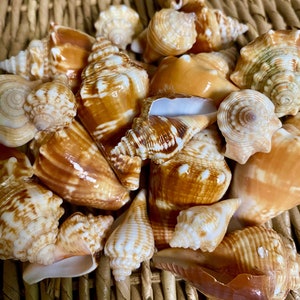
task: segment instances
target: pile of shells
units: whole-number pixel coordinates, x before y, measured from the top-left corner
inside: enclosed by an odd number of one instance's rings
[[[51,23],[47,38],[30,42],[27,49],[0,63],[0,68],[7,73],[0,77],[0,258],[27,262],[23,277],[29,284],[51,277],[78,276],[95,270],[99,254],[108,256],[115,281],[123,281],[144,261],[152,259],[155,267],[170,271],[191,282],[204,294],[215,299],[232,299],[247,297],[253,299],[283,299],[289,292],[300,288],[300,257],[293,241],[288,241],[275,231],[264,226],[267,221],[300,204],[299,192],[300,132],[299,114],[300,102],[299,54],[300,30],[270,30],[238,50],[235,40],[248,30],[247,26],[198,0],[177,2],[156,12],[145,29],[134,10],[124,5],[115,5],[100,13],[94,37],[74,29]]]

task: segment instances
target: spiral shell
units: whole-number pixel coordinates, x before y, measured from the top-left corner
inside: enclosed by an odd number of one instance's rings
[[[288,115],[295,115],[298,111],[300,106],[299,77],[299,30],[279,30],[277,31],[271,30],[260,36],[242,48],[240,54],[235,70],[230,77],[233,82],[240,88],[250,88],[259,91],[269,97],[275,106],[275,111],[279,118]]]
[[[131,43],[134,37],[142,31],[143,27],[138,13],[130,7],[126,5],[112,5],[107,9],[100,12],[97,20],[94,25],[96,29],[96,36],[103,36],[111,41],[115,45],[120,49],[125,50],[127,46]]]
[[[226,147],[225,156],[243,164],[247,161],[250,156],[257,152],[269,152],[271,149],[271,140],[273,133],[282,126],[281,122],[275,113],[275,107],[269,98],[263,94],[257,91],[248,89],[244,89],[231,93],[222,101],[218,110],[217,121],[220,130],[226,141]]]
[[[110,266],[116,281],[121,281],[131,274],[131,272],[139,267],[140,263],[151,258],[154,252],[154,241],[152,229],[147,214],[146,190],[140,190],[123,217],[115,229],[109,237],[105,245],[104,250],[105,255],[109,257],[110,261]]]
[[[223,299],[265,299],[280,300],[285,298],[290,290],[297,290],[300,286],[299,274],[300,268],[300,257],[292,240],[288,240],[280,236],[277,232],[272,229],[268,229],[262,226],[252,226],[244,229],[235,231],[227,235],[219,245],[213,252],[203,252],[199,250],[183,249],[175,248],[163,250],[154,255],[153,259],[155,267],[162,269],[171,271],[176,274],[192,283],[198,290],[210,298]]]

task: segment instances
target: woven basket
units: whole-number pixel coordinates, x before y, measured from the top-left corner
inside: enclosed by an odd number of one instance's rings
[[[117,283],[113,280],[108,260],[105,256],[100,256],[99,265],[95,271],[87,275],[75,278],[47,279],[33,285],[26,284],[22,279],[22,263],[11,260],[0,261],[1,280],[0,285],[1,290],[0,299],[99,299],[103,300],[114,299],[207,299],[188,283],[168,272],[154,269],[149,261],[144,262],[125,282]],[[82,30],[92,35],[95,33],[94,25],[99,13],[110,5],[123,3],[137,10],[145,26],[156,10],[160,8],[159,2],[148,0],[112,0],[0,0],[0,60],[15,55],[21,50],[25,49],[29,41],[35,38],[40,39],[46,36],[50,21]],[[300,29],[300,0],[209,0],[208,5],[222,10],[228,15],[236,18],[249,26],[249,31],[244,35],[236,42],[241,46],[247,43],[271,28],[276,29]],[[295,207],[279,216],[268,222],[267,226],[271,227],[283,235],[293,239],[299,250],[300,242],[300,214],[299,207]],[[300,292],[290,292],[287,299],[300,299]]]

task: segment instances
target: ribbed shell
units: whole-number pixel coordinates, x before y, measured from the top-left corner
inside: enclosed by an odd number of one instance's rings
[[[152,229],[147,214],[146,190],[140,190],[123,217],[115,229],[109,237],[105,245],[104,250],[105,255],[109,257],[110,261],[110,266],[112,270],[115,280],[119,281],[124,280],[127,276],[131,275],[132,271],[136,269],[140,266],[140,263],[151,258],[154,252],[154,241]]]

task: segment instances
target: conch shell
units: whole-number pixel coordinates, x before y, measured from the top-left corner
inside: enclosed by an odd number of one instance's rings
[[[236,164],[233,173],[233,178],[230,190],[230,197],[238,197],[243,201],[235,214],[242,222],[249,225],[262,224],[285,211],[290,209],[300,204],[299,195],[300,178],[298,173],[299,167],[300,143],[300,137],[288,132],[285,128],[281,128],[273,134],[272,141],[272,147],[270,153],[257,153],[250,157],[248,161],[244,164]]]
[[[120,218],[119,222],[113,232],[109,236],[104,248],[104,254],[110,258],[110,266],[116,281],[121,281],[131,274],[133,270],[137,269],[143,261],[148,260],[153,256],[154,250],[154,239],[152,229],[147,214],[146,190],[142,189],[138,193],[131,204],[128,210]]]
[[[300,278],[299,274],[300,264],[300,257],[292,240],[285,239],[272,229],[268,229],[262,226],[255,226],[235,231],[227,235],[219,245],[213,252],[204,252],[197,250],[174,248],[162,250],[153,256],[154,266],[161,269],[168,270],[189,281],[201,292],[210,298],[217,299],[264,299],[281,300],[285,298],[290,290],[297,290],[300,286]]]
[[[94,38],[78,30],[64,26],[58,25],[51,22],[48,36],[41,40],[32,40],[29,44],[26,50],[21,51],[17,56],[14,56],[0,62],[0,69],[1,69],[9,73],[16,74],[30,80],[38,80],[36,79],[49,80],[59,74],[67,74],[71,88],[76,90],[80,82],[80,75],[82,70],[87,63],[87,59],[94,41]]]
[[[103,36],[111,41],[115,45],[120,49],[125,50],[130,43],[132,42],[133,38],[143,30],[143,26],[140,19],[139,14],[133,9],[127,5],[112,5],[107,9],[100,12],[97,20],[94,25],[96,29],[96,36]]]
[[[0,75],[0,143],[9,147],[18,147],[23,145],[30,141],[33,138],[37,131],[34,125],[27,116],[23,107],[24,104],[27,97],[33,88],[40,84],[40,81],[29,81],[17,75]]]
[[[239,58],[235,70],[230,77],[233,82],[240,88],[250,88],[259,91],[269,97],[275,106],[275,111],[279,118],[288,115],[294,115],[298,112],[300,107],[299,74],[299,40],[300,30],[271,30],[266,33],[258,37],[241,49]]]
[[[74,120],[69,127],[60,130],[47,137],[39,148],[39,153],[34,163],[34,173],[40,180],[52,190],[66,200],[78,205],[90,206],[103,209],[118,209],[126,203],[129,199],[129,193],[119,182],[109,165],[92,139],[80,123]]]
[[[231,218],[241,203],[241,199],[235,198],[237,199],[228,199],[208,205],[194,206],[180,212],[177,218],[177,223],[175,227],[174,233],[169,243],[171,247],[175,247],[190,248],[194,250],[200,249],[203,251],[213,251],[218,246],[225,236]]]
[[[226,141],[226,147],[225,156],[234,160],[243,165],[255,152],[269,152],[271,149],[271,140],[273,133],[282,126],[281,122],[275,113],[275,108],[271,100],[263,94],[257,91],[248,89],[244,89],[229,94],[221,103],[218,109],[217,122],[220,130]]]

